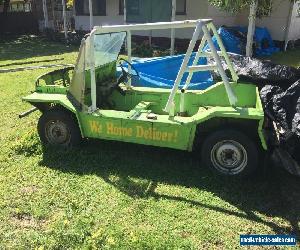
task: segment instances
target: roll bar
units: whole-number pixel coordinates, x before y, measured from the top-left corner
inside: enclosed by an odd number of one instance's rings
[[[131,31],[157,30],[168,29],[196,28],[178,74],[172,89],[167,103],[164,110],[169,113],[170,117],[174,115],[175,106],[174,101],[175,96],[178,90],[179,85],[185,72],[189,73],[186,84],[181,92],[180,112],[184,112],[184,98],[185,92],[192,78],[193,73],[200,71],[211,70],[218,70],[225,86],[229,101],[232,106],[236,105],[237,99],[229,83],[229,81],[221,62],[220,56],[224,57],[232,76],[233,81],[237,81],[238,77],[227,54],[224,46],[211,19],[200,19],[196,20],[190,20],[170,22],[163,22],[139,24],[118,25],[104,26],[95,26],[90,34],[91,64],[91,93],[92,105],[90,108],[91,113],[97,109],[96,102],[96,88],[95,69],[94,46],[94,36],[100,34],[118,32],[127,32],[127,45],[128,61],[131,62]],[[192,66],[187,66],[196,43],[201,33],[205,34],[204,35]],[[216,63],[215,65],[197,66],[200,57],[213,57]],[[222,52],[218,53],[213,43],[210,31],[216,36],[218,44]],[[203,52],[202,50],[206,42],[209,44],[211,52]],[[130,73],[131,69],[129,64],[128,69]],[[129,81],[129,87],[132,85]]]

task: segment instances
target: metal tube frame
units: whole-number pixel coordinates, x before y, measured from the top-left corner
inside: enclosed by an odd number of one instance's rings
[[[200,19],[198,20],[190,20],[170,22],[164,22],[140,24],[113,25],[111,26],[95,26],[90,35],[91,77],[91,93],[92,105],[90,109],[91,113],[97,109],[96,98],[96,89],[94,43],[94,35],[99,34],[117,32],[127,32],[127,45],[128,61],[131,62],[131,31],[152,30],[170,29],[191,28],[195,27],[195,31],[191,40],[187,51],[177,76],[166,105],[164,111],[169,112],[169,116],[174,116],[175,105],[174,100],[176,94],[184,73],[188,71],[188,63],[193,52],[193,50],[199,37],[202,32],[204,33],[204,37],[199,47],[197,54],[192,66],[196,66],[200,57],[206,57],[211,56],[215,59],[218,70],[221,76],[231,105],[235,106],[237,99],[230,85],[224,69],[221,62],[219,55],[220,54],[224,56],[232,75],[232,79],[236,82],[238,78],[234,70],[231,62],[228,56],[227,56],[225,48],[213,24],[211,19]],[[193,74],[196,70],[191,70],[187,81],[183,89],[182,101],[180,109],[184,110],[184,91],[187,89]],[[209,30],[212,30],[217,37],[218,43],[222,52],[218,53],[213,43]],[[211,53],[202,53],[206,40],[211,50]],[[207,67],[199,68],[197,71],[202,71],[207,70]],[[129,74],[132,68],[128,67]],[[131,87],[130,81],[127,87]]]
[[[211,51],[218,67],[218,70],[220,74],[226,90],[230,104],[233,106],[235,106],[237,102],[237,98],[232,89],[229,83],[229,80],[222,65],[222,63],[215,47],[211,36],[207,27],[208,26],[203,26],[202,29],[206,38]],[[223,42],[219,43],[222,44],[222,43]]]
[[[237,102],[237,98],[230,85],[229,80],[226,74],[221,61],[220,56],[221,55],[225,57],[225,60],[229,68],[232,75],[232,79],[237,82],[238,78],[237,75],[223,45],[221,38],[220,38],[214,25],[210,22],[209,24],[204,25],[199,23],[195,31],[187,52],[178,75],[175,81],[172,91],[170,95],[164,111],[169,112],[170,116],[173,114],[174,104],[173,106],[174,99],[183,75],[185,72],[189,72],[189,75],[185,84],[181,91],[180,102],[180,113],[183,114],[185,113],[185,92],[189,85],[194,72],[205,71],[210,67],[198,67],[197,71],[193,66],[197,65],[200,57],[206,57],[207,53],[202,53],[203,48],[206,42],[207,42],[211,51],[211,54],[214,59],[216,63],[217,69],[220,74],[226,90],[230,104],[233,106],[235,106]],[[195,48],[195,43],[199,37],[198,27],[200,27],[204,34],[196,55],[193,64],[191,68],[187,65],[189,61],[191,54],[190,52]],[[217,41],[221,50],[219,54],[215,47],[211,36],[210,31],[213,31],[213,33],[217,39]],[[215,67],[209,69],[211,70]]]
[[[171,56],[174,55],[175,47],[175,29],[173,29],[175,28],[171,29],[171,41],[170,54]],[[174,22],[176,18],[176,0],[172,0],[172,14],[171,21]]]

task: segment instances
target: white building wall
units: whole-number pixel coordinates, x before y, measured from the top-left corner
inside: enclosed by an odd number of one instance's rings
[[[249,10],[246,10],[241,13],[235,15],[225,12],[219,10],[213,6],[210,5],[207,0],[187,0],[187,15],[177,15],[176,20],[196,19],[203,18],[212,18],[217,26],[223,25],[230,26],[248,26],[248,16]],[[268,28],[274,40],[279,40],[283,41],[285,39],[285,35],[288,23],[289,8],[290,6],[289,1],[275,0],[274,2],[272,15],[261,19],[257,19],[257,26],[266,27]],[[117,24],[124,24],[124,19],[123,15],[119,15],[119,0],[107,0],[107,7],[106,16],[94,16],[94,25]],[[75,25],[76,29],[89,30],[89,16],[75,16]],[[290,32],[292,38],[299,36],[300,18],[294,17],[293,26]],[[182,30],[176,30],[176,38],[191,38],[192,29],[186,29]],[[164,37],[170,37],[170,31],[166,30],[161,31],[153,31],[151,36]],[[150,35],[150,32],[138,32],[139,35]]]
[[[106,7],[106,16],[93,16],[94,26],[106,25],[121,24],[125,23],[123,22],[124,18],[123,15],[119,15],[119,0],[107,0]],[[89,16],[87,15],[85,16],[75,16],[75,28],[78,30],[89,30],[90,25],[89,22]]]
[[[234,14],[223,11],[220,10],[215,7],[208,4],[208,11],[207,16],[213,19],[216,26],[223,26],[221,25],[230,26],[243,26],[247,25],[247,19],[248,15],[247,11],[245,11],[242,13]]]
[[[208,4],[207,0],[187,0],[186,5],[186,15],[176,15],[176,19],[177,21],[184,20],[191,20],[203,18],[207,18]],[[185,38],[190,39],[194,31],[194,29],[184,28],[186,29],[177,29],[176,32],[176,38],[180,38],[183,39]],[[152,35],[154,36],[161,37],[170,37],[170,30],[163,30],[161,31],[153,31]]]
[[[285,39],[286,30],[288,29],[288,21],[290,6],[290,2],[285,0],[275,0],[273,3],[271,16],[267,17],[264,17],[260,19],[257,19],[256,25],[262,27],[267,27],[269,30],[271,35],[274,40],[284,41]]]
[[[212,18],[216,24],[221,25],[228,25],[226,26],[234,25],[238,17],[228,13],[219,11],[214,7],[209,5],[207,0],[187,0],[187,6],[186,15],[177,15],[176,20],[196,19],[203,18]],[[119,15],[119,0],[108,0],[107,5],[106,16],[94,16],[94,25],[103,25],[110,24],[108,25],[117,24],[124,24],[124,19],[123,15]],[[75,16],[75,26],[77,30],[89,30],[89,16]],[[192,33],[194,29],[184,29],[182,30],[177,30],[176,35],[177,38],[191,38]],[[153,31],[151,36],[166,37],[170,37],[170,31],[166,30],[160,31]],[[150,32],[138,32],[134,34],[145,35],[150,35]]]
[[[289,40],[296,40],[300,39],[300,16],[298,12],[300,9],[300,1],[297,1],[294,6],[292,14],[292,18],[291,25],[289,33]]]

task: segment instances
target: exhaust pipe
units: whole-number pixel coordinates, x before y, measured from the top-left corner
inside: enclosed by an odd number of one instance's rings
[[[33,108],[27,111],[20,114],[19,113],[19,117],[20,119],[25,117],[38,110],[38,108],[34,107]]]

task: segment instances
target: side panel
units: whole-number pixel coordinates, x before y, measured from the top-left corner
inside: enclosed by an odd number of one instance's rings
[[[190,138],[192,130],[192,124],[188,125],[188,124],[183,125],[178,123],[162,123],[155,121],[144,120],[140,119],[132,120],[125,116],[129,112],[118,112],[120,117],[121,118],[106,117],[93,114],[86,114],[82,113],[79,115],[84,137],[104,139],[121,141],[161,147],[165,147],[183,150],[187,150],[189,146]]]

